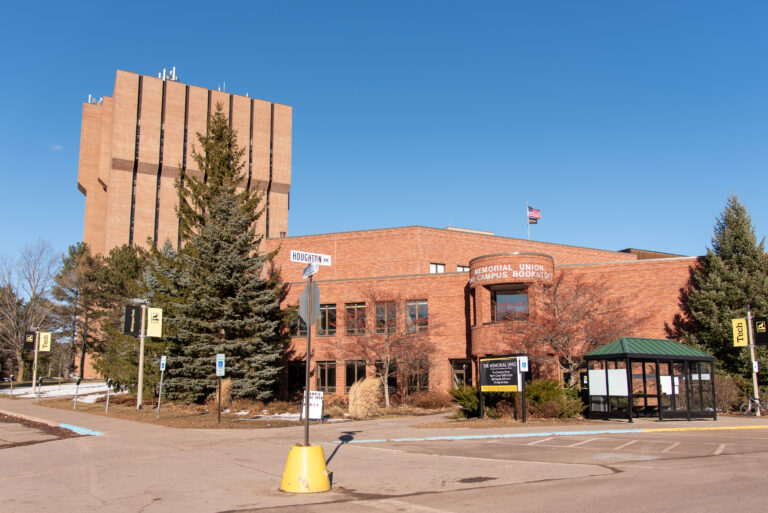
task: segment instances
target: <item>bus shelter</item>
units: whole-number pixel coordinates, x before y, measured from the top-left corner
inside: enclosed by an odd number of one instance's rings
[[[631,422],[634,417],[647,417],[658,416],[659,421],[670,419],[717,418],[714,379],[714,357],[686,345],[670,340],[624,337],[586,354],[589,406],[589,418],[626,418]]]

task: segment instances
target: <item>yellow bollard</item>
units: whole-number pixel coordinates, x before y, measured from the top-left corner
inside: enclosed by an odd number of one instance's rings
[[[328,491],[331,486],[325,461],[323,450],[321,446],[292,446],[289,453],[280,488],[283,491],[293,493],[311,493]]]

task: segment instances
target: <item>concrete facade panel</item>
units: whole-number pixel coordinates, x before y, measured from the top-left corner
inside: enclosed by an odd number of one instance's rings
[[[180,169],[182,165],[183,160],[185,104],[186,88],[183,84],[176,82],[166,81],[164,124],[163,125],[163,168],[172,168]]]
[[[112,138],[112,157],[129,161],[133,161],[135,156],[135,147],[136,125],[139,84],[139,75],[118,70],[115,81]]]
[[[154,164],[155,170],[157,174],[157,165],[159,161],[159,155],[161,124],[162,98],[163,80],[158,78],[144,76],[142,80],[141,107],[140,116],[139,161],[144,164]]]
[[[287,184],[291,184],[292,124],[292,107],[274,103],[273,151],[272,181]]]
[[[186,163],[187,171],[193,175],[202,178],[202,174],[192,156],[193,149],[200,149],[198,134],[205,135],[207,126],[208,106],[208,92],[206,89],[194,86],[188,86],[188,90],[189,98],[188,102],[187,141],[187,154]]]

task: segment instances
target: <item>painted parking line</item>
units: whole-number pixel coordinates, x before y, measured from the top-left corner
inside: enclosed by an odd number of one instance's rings
[[[759,425],[757,426],[743,426],[723,427],[717,426],[703,427],[624,429],[591,430],[579,431],[562,431],[519,433],[485,434],[481,435],[459,435],[381,439],[366,439],[336,440],[323,443],[330,445],[399,442],[449,441],[502,439],[509,438],[528,438],[547,437],[566,436],[586,436],[602,434],[630,434],[674,432],[741,430],[751,430],[768,429],[768,425]]]
[[[549,437],[526,444],[527,445],[531,446],[544,442],[554,439],[554,437]]]
[[[589,443],[596,440],[599,440],[599,438],[589,438],[591,439],[584,440],[567,446],[568,448],[572,448],[577,447],[581,445]]]
[[[638,440],[631,440],[613,449],[616,450],[620,450],[625,448],[629,446],[638,442]]]
[[[681,443],[682,442],[674,442],[660,452],[664,453],[668,453],[671,452],[674,448],[678,447]]]
[[[719,455],[723,452],[726,447],[726,444],[719,444],[718,448],[715,450],[714,455]]]

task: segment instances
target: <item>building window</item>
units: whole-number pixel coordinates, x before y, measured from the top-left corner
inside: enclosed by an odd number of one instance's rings
[[[408,393],[425,392],[429,390],[429,366],[427,362],[422,362],[417,368],[416,370],[408,375]]]
[[[345,389],[347,394],[348,394],[352,385],[358,381],[366,378],[366,363],[362,360],[355,360],[353,361],[346,361],[345,368]]]
[[[391,362],[389,368],[388,376],[387,381],[387,385],[389,392],[390,396],[397,392],[397,366],[395,362]],[[376,375],[383,378],[383,371],[384,367],[383,362],[380,360],[375,362]]]
[[[445,271],[445,264],[439,263],[430,263],[430,273],[433,274],[440,273],[444,273]]]
[[[359,303],[347,303],[345,308],[346,312],[346,335],[361,335],[365,334],[366,324],[366,310],[364,301]]]
[[[428,328],[428,305],[427,300],[413,300],[406,303],[407,315],[407,328],[409,332],[415,332],[425,330]]]
[[[457,265],[457,272],[468,272],[470,271],[470,267],[469,266]]]
[[[307,324],[302,318],[297,315],[295,319],[291,323],[291,333],[293,337],[302,337],[300,336],[307,337]]]
[[[451,360],[452,378],[452,388],[462,388],[468,386],[472,386],[472,364],[470,359],[457,359],[455,360]]]
[[[333,394],[336,390],[336,361],[318,361],[316,364],[316,376],[317,390],[321,391],[328,394]]]
[[[528,296],[525,289],[491,290],[492,312],[492,321],[499,322],[511,320],[523,320],[528,318],[529,309],[528,304]]]
[[[318,336],[334,336],[336,333],[336,304],[320,304],[319,315],[317,323],[317,332]]]
[[[286,367],[287,381],[286,391],[291,398],[300,395],[306,384],[306,374],[305,362],[300,360],[289,361]]]
[[[393,334],[396,330],[396,304],[393,300],[388,302],[376,303],[375,307],[376,309],[376,334]]]

